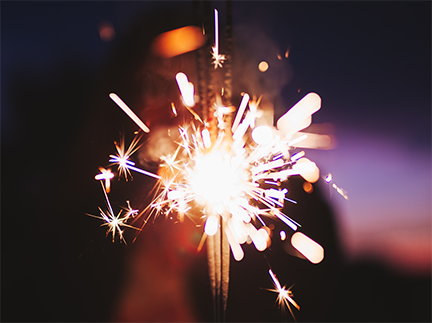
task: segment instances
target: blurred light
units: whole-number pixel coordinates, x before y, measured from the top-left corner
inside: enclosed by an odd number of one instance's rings
[[[269,239],[269,235],[267,231],[263,228],[260,228],[252,238],[254,244],[257,250],[262,251],[264,251],[267,247]]]
[[[176,80],[181,93],[184,104],[188,107],[192,107],[195,105],[194,96],[194,87],[192,83],[188,81],[187,77],[184,73],[180,72],[176,74]]]
[[[333,148],[334,148],[333,140],[333,136],[328,135],[324,134],[309,133],[303,132],[297,132],[297,133],[293,135],[292,140],[296,140],[295,139],[300,137],[306,133],[307,137],[297,144],[295,146],[299,148],[321,149],[326,150]]]
[[[268,70],[269,66],[269,64],[265,61],[261,61],[258,66],[259,71],[264,72]]]
[[[235,132],[238,126],[249,101],[250,97],[247,93],[243,93],[243,96],[239,107],[234,121],[231,129],[233,133]]]
[[[268,144],[272,140],[274,136],[272,127],[266,126],[258,126],[253,129],[252,134],[252,139],[258,144],[263,145]]]
[[[164,58],[168,58],[180,55],[197,49],[203,45],[205,41],[205,38],[200,27],[194,26],[188,26],[169,31],[161,34],[155,38],[152,45],[152,49],[153,53]]]
[[[239,243],[237,242],[230,229],[229,226],[225,228],[226,235],[228,239],[229,244],[234,258],[236,261],[239,261],[243,259],[244,255],[244,253]]]
[[[311,124],[311,115],[320,109],[321,105],[321,99],[319,95],[312,92],[305,96],[298,102],[287,112],[277,121],[277,127],[279,131],[290,139],[290,138],[294,133],[303,129],[307,127]]]
[[[312,193],[313,191],[313,185],[311,183],[307,182],[306,182],[303,184],[303,188],[306,193]]]
[[[284,231],[280,231],[280,237],[281,241],[284,241],[286,238],[286,232]]]
[[[177,111],[173,102],[171,104],[173,114],[176,116],[177,116]]]
[[[110,23],[106,22],[102,23],[101,23],[98,28],[99,35],[102,41],[104,41],[108,42],[113,40],[116,34],[114,27]]]
[[[317,243],[302,233],[300,232],[295,232],[291,238],[291,242],[292,246],[296,249],[310,261],[314,264],[316,264],[322,261],[324,257],[324,249]]]
[[[172,190],[173,191],[169,191],[167,195],[167,198],[171,200],[181,199],[184,195],[184,193],[180,191]]]
[[[307,181],[311,183],[312,183],[316,182],[319,178],[319,170],[315,163],[311,161],[307,158],[302,158],[297,161],[297,163],[292,168],[298,170],[298,173]]]
[[[202,135],[203,143],[206,148],[210,148],[211,146],[211,138],[210,133],[208,129],[204,129],[202,132]]]
[[[290,48],[288,47],[285,53],[285,58],[288,58],[289,56]]]
[[[207,218],[204,229],[205,233],[209,236],[213,236],[217,232],[219,223],[217,222],[219,222],[217,217],[213,215],[212,215]]]

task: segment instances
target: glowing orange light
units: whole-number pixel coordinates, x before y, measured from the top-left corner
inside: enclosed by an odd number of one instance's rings
[[[200,27],[194,26],[188,26],[169,31],[159,35],[154,40],[152,45],[152,49],[153,53],[164,58],[168,58],[180,55],[197,49],[203,45],[205,41],[205,38]]]
[[[264,72],[268,70],[269,66],[269,64],[265,61],[261,61],[258,66],[259,71]]]
[[[311,183],[307,182],[306,181],[303,185],[303,190],[307,193],[312,193],[313,191],[313,187]]]

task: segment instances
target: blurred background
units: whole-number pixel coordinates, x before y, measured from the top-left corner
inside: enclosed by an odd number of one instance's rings
[[[270,262],[283,284],[291,285],[302,311],[294,313],[299,321],[431,321],[431,2],[331,2],[233,1],[233,74],[234,89],[265,95],[274,105],[275,121],[303,96],[312,91],[322,96],[322,109],[313,115],[313,123],[322,124],[337,138],[332,150],[306,150],[307,157],[316,162],[323,175],[332,173],[334,183],[348,192],[348,201],[320,180],[311,194],[305,193],[298,177],[290,183],[297,206],[287,206],[289,214],[310,230],[310,236],[324,246],[327,258],[318,266],[287,254],[281,241],[276,240],[265,256],[245,247],[245,259],[238,263],[232,261],[227,321],[292,321],[291,315],[282,315],[275,304],[276,294],[264,290],[272,287],[267,271]],[[221,34],[223,39],[226,2],[165,1],[31,2],[2,1],[1,9],[2,266],[2,321],[211,321],[213,317],[205,254],[195,252],[200,236],[198,230],[186,222],[179,231],[179,225],[161,219],[144,229],[135,242],[126,246],[105,237],[105,228],[86,213],[97,214],[97,207],[105,205],[100,185],[93,179],[114,149],[113,142],[122,130],[130,140],[136,127],[108,98],[109,92],[116,92],[137,111],[157,123],[158,110],[146,110],[140,103],[140,93],[148,93],[144,74],[150,70],[147,55],[152,39],[160,33],[191,24],[202,26],[197,14],[207,6],[219,9]],[[114,188],[119,192],[114,203],[143,202],[152,186],[152,180],[135,176],[132,182],[114,182]],[[169,61],[169,68],[184,67],[191,55]],[[260,72],[257,65],[263,60],[269,63],[268,71]],[[222,39],[219,52],[225,52]],[[133,241],[133,233],[125,240]]]

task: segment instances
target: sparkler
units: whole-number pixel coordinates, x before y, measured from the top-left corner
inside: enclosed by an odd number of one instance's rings
[[[215,110],[218,131],[215,139],[210,136],[215,131],[191,109],[195,105],[194,96],[194,86],[181,71],[176,77],[183,104],[193,117],[189,124],[179,127],[176,152],[160,157],[161,162],[158,175],[136,167],[130,157],[142,146],[137,144],[141,137],[136,137],[126,150],[123,137],[115,146],[118,154],[110,156],[109,162],[118,166],[118,176],[124,176],[127,180],[133,171],[156,179],[154,200],[141,212],[131,209],[129,202],[124,217],[121,211],[115,216],[108,198],[110,180],[115,175],[100,167],[101,173],[94,178],[100,180],[108,207],[107,211],[100,209],[100,216],[92,216],[103,220],[108,227],[107,234],[112,233],[113,241],[116,235],[125,243],[122,227],[136,228],[126,223],[129,219],[148,212],[148,216],[164,214],[176,217],[181,222],[187,217],[204,228],[200,248],[207,237],[226,236],[233,258],[239,262],[244,256],[242,245],[250,239],[258,251],[265,251],[270,244],[270,230],[266,224],[268,218],[279,219],[294,232],[291,241],[294,247],[313,263],[318,263],[324,258],[324,249],[314,241],[298,231],[301,225],[282,212],[285,201],[297,203],[286,197],[288,190],[281,185],[291,176],[300,175],[309,183],[317,182],[319,175],[319,170],[315,163],[304,157],[304,151],[294,152],[309,135],[300,131],[312,124],[312,114],[321,108],[321,99],[317,93],[309,93],[278,120],[276,126],[255,126],[255,120],[263,114],[259,107],[260,99],[251,100],[248,94],[244,93],[234,121],[228,125],[233,109],[222,105],[220,97],[216,97]],[[277,292],[279,305],[285,304],[293,315],[289,302],[299,310],[290,290],[283,288],[270,268],[269,272]],[[108,95],[146,134],[151,131],[124,102],[114,92]],[[215,44],[213,48],[214,68],[221,67],[226,56],[219,54],[218,25],[218,11],[215,9]],[[222,296],[226,305],[227,289],[226,285]],[[173,113],[177,116],[177,109],[172,102]],[[284,230],[281,239],[285,240],[287,236]]]
[[[259,108],[244,101],[250,96],[245,93],[241,104],[245,107],[240,109],[231,128],[235,130],[228,144],[225,131],[220,131],[216,140],[212,144],[207,127],[202,130],[191,123],[190,127],[179,127],[179,138],[178,147],[173,155],[161,156],[161,169],[167,169],[158,175],[138,168],[129,158],[138,148],[138,136],[134,139],[129,147],[125,149],[123,139],[116,145],[117,155],[110,155],[109,162],[117,164],[119,176],[127,177],[133,171],[158,179],[157,192],[149,207],[154,214],[176,214],[181,222],[186,216],[203,225],[205,236],[214,236],[222,229],[227,237],[231,251],[235,260],[239,261],[245,256],[241,246],[249,237],[258,251],[263,251],[268,247],[270,238],[266,226],[266,218],[278,218],[295,232],[302,226],[281,211],[285,200],[292,201],[286,198],[287,189],[280,189],[281,183],[291,176],[300,175],[310,182],[316,182],[318,169],[314,163],[304,157],[305,153],[301,151],[291,155],[290,152],[301,139],[290,140],[292,130],[284,131],[268,126],[253,127]],[[114,216],[110,206],[110,212],[100,214],[113,236],[117,233],[124,242],[121,226],[130,226],[126,223],[129,217]],[[309,257],[304,241],[299,246],[292,244],[313,263],[319,263],[322,259]],[[278,287],[282,299],[291,301],[288,291]],[[306,123],[300,124],[290,123],[299,131]],[[201,211],[201,216],[197,216],[190,212],[193,208]],[[310,114],[318,110],[319,106],[309,107]],[[302,119],[310,119],[310,115],[305,114]],[[284,122],[286,114],[278,120]],[[253,143],[248,143],[250,135]],[[245,113],[244,118],[238,116]],[[225,223],[221,228],[220,223]]]

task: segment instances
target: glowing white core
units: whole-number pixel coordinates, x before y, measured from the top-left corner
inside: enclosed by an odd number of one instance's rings
[[[239,197],[242,191],[240,186],[241,178],[240,172],[233,167],[230,160],[230,157],[221,153],[222,152],[215,151],[196,159],[196,163],[191,176],[190,184],[197,198],[197,202],[203,205],[214,207],[226,206],[234,198]]]

